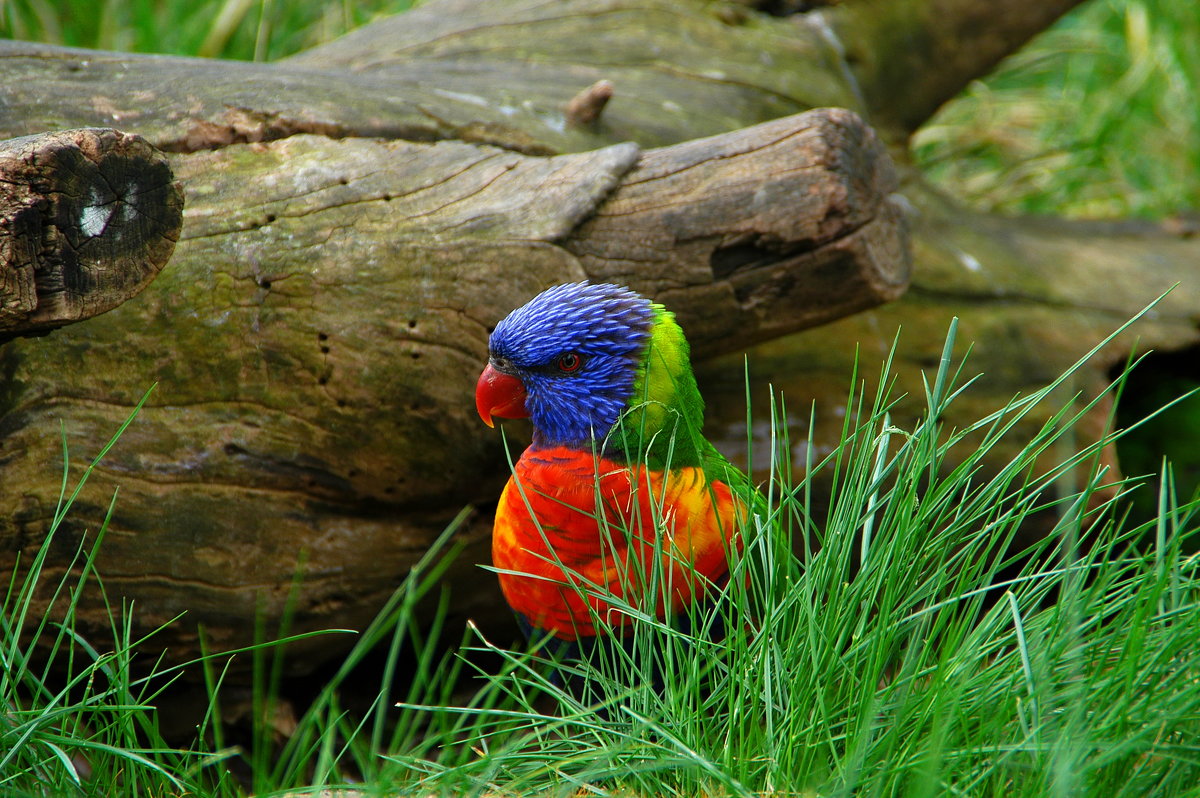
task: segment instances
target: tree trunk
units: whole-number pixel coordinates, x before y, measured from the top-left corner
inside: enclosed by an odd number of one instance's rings
[[[847,62],[856,78],[873,122],[895,140],[903,141],[950,99],[1064,14],[1082,0],[1006,0],[1000,5],[991,0],[861,0],[842,5],[826,13],[841,41],[845,42]]]

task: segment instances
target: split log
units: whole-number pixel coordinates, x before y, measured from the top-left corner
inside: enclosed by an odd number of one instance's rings
[[[0,141],[0,343],[16,335],[37,334],[105,312],[137,294],[160,272],[173,251],[182,223],[183,195],[164,156],[140,137],[106,129],[79,129]]]
[[[626,284],[675,308],[697,356],[703,357],[823,324],[900,297],[909,278],[906,224],[899,201],[891,195],[896,187],[894,172],[880,142],[856,115],[844,110],[822,109],[720,136],[647,152],[608,200],[564,242],[592,279]]]

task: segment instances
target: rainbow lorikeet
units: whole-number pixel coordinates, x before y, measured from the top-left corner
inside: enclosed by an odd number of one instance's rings
[[[555,286],[500,320],[489,340],[490,360],[476,384],[477,411],[490,427],[494,417],[532,419],[533,440],[517,462],[498,504],[493,535],[493,559],[504,595],[529,635],[580,643],[604,633],[604,627],[619,631],[632,621],[626,613],[614,612],[606,593],[663,615],[682,612],[728,579],[729,557],[741,548],[738,529],[744,522],[748,480],[700,434],[704,407],[689,361],[689,344],[671,312],[622,286],[582,282]],[[656,566],[661,581],[657,593],[648,595],[647,579]],[[595,616],[606,619],[598,631]]]

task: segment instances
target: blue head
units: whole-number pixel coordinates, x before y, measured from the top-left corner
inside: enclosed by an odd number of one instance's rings
[[[528,415],[534,424],[534,444],[585,446],[592,438],[603,439],[617,420],[632,395],[640,363],[650,337],[656,314],[650,301],[627,289],[616,285],[581,282],[556,286],[542,293],[501,320],[489,338],[490,362],[477,390],[477,406],[487,422],[491,415],[514,417]]]

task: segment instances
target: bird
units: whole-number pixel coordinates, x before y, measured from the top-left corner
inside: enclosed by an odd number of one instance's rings
[[[489,335],[489,359],[476,384],[476,410],[490,428],[497,418],[531,420],[532,442],[515,463],[498,502],[492,536],[493,564],[504,596],[528,637],[548,640],[573,653],[604,636],[627,636],[637,614],[628,607],[640,607],[663,619],[680,616],[711,597],[729,578],[731,563],[742,549],[742,533],[755,492],[748,479],[702,435],[704,405],[691,367],[689,343],[671,311],[624,286],[583,281],[550,287],[504,317]]]

